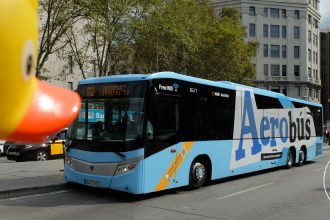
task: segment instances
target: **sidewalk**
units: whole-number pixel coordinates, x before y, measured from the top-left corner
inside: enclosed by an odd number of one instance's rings
[[[59,159],[57,160],[52,160],[39,162],[35,161],[27,162],[20,162],[0,163],[0,199],[10,198],[35,194],[44,193],[66,189],[69,188],[68,187],[64,180],[63,169],[63,159]],[[330,146],[325,144],[324,148],[324,152],[330,150]]]
[[[63,159],[59,159],[39,162],[41,161],[22,162],[0,163],[0,199],[22,196],[40,193],[43,193],[65,189],[66,187],[63,174]]]

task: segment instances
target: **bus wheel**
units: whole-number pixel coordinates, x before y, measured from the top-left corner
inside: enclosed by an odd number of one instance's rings
[[[205,183],[207,175],[206,165],[205,165],[204,161],[200,160],[197,159],[196,161],[195,159],[191,165],[190,170],[189,182],[190,188],[195,189],[200,188]]]
[[[46,151],[42,150],[39,150],[36,154],[36,161],[46,161],[48,159],[48,155]]]
[[[300,149],[299,156],[299,160],[298,165],[301,166],[305,163],[306,158],[306,154],[304,150],[305,149]]]
[[[294,163],[294,157],[293,152],[290,148],[287,155],[287,157],[286,168],[288,169],[292,168],[292,167]]]

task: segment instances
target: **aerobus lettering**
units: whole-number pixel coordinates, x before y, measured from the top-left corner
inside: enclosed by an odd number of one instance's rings
[[[252,102],[250,91],[245,91],[245,95],[242,114],[242,120],[241,131],[238,149],[235,152],[236,162],[246,157],[244,146],[244,138],[248,137],[252,139],[251,154],[256,155],[262,151],[262,147],[267,147],[270,143],[270,147],[275,147],[279,144],[276,140],[281,141],[283,145],[288,142],[292,143],[296,141],[309,140],[311,136],[311,121],[309,118],[305,119],[302,113],[302,109],[294,110],[288,110],[287,115],[288,116],[278,117],[264,115],[261,119],[258,127],[253,107]],[[293,112],[297,112],[300,111],[300,113],[295,119],[293,113]],[[277,134],[279,134],[280,139],[276,139]],[[271,135],[265,135],[268,133]],[[259,131],[256,129],[259,128]]]

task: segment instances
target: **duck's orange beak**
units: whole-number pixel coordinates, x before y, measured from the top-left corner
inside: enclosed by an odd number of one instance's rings
[[[80,110],[80,98],[77,93],[69,90],[53,86],[36,79],[37,81],[37,89],[28,110],[17,128],[8,138],[8,140],[16,140],[20,139],[30,143],[41,143],[51,134],[55,133],[68,125],[77,117]]]

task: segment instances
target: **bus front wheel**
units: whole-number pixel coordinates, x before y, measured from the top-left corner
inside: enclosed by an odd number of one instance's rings
[[[197,159],[192,162],[190,169],[189,184],[191,189],[196,189],[201,187],[205,183],[207,175],[207,169],[206,164],[203,160]]]

